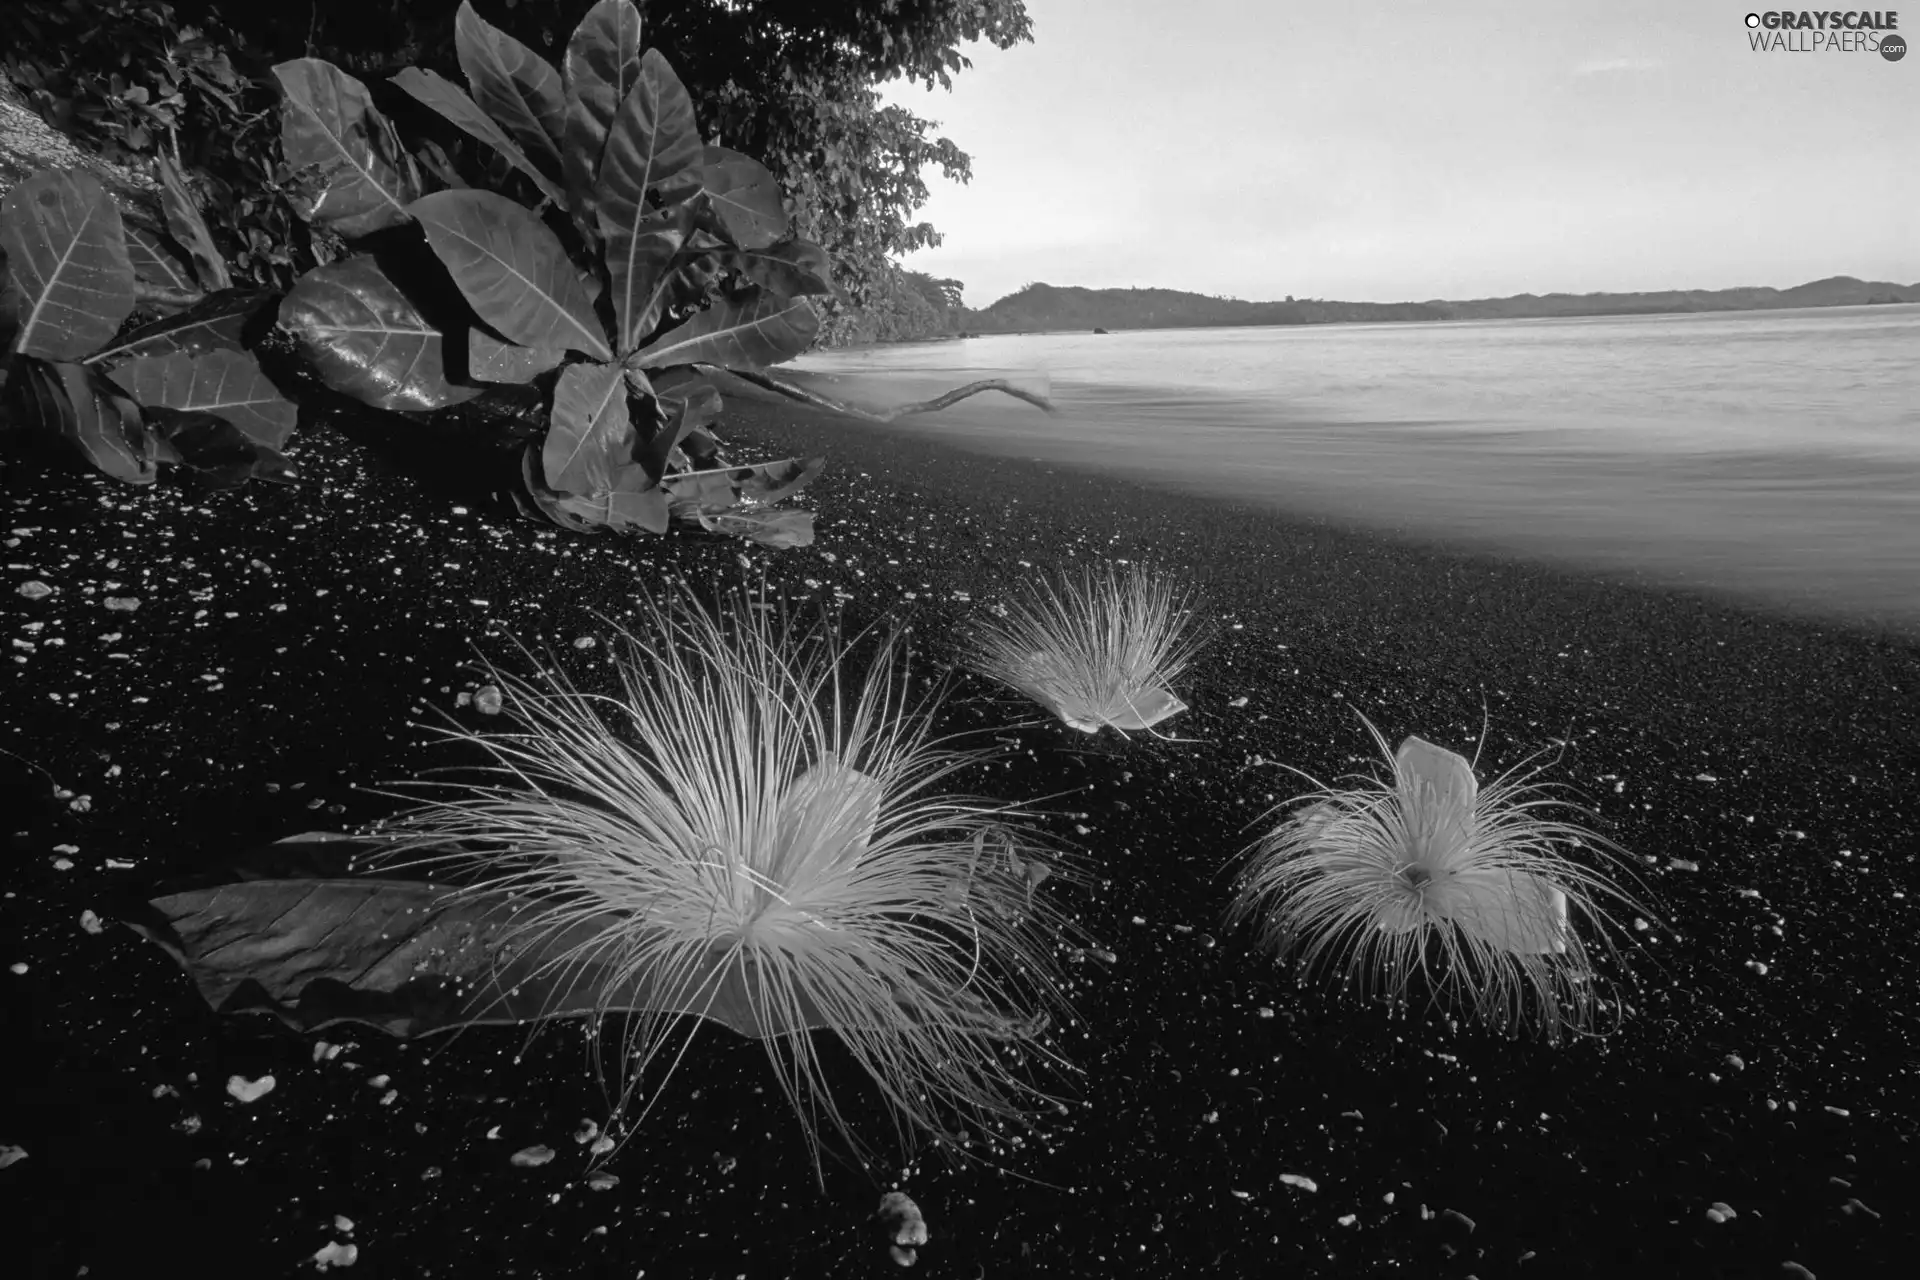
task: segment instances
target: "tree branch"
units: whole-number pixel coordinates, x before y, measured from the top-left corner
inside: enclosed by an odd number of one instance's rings
[[[1003,379],[979,380],[947,392],[933,399],[899,406],[877,413],[841,403],[762,373],[723,366],[698,366],[704,369],[723,372],[752,384],[813,407],[877,423],[891,423],[903,417],[940,410],[973,395],[987,391],[998,391],[1034,405],[1051,414],[1059,412],[1046,397],[1015,385]]]

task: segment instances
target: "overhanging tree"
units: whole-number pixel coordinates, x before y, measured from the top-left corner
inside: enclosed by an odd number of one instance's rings
[[[887,272],[889,258],[940,243],[937,230],[912,216],[927,199],[927,166],[958,182],[971,178],[970,159],[953,141],[933,135],[934,123],[903,108],[881,104],[876,86],[898,77],[951,88],[951,75],[969,66],[960,46],[981,39],[1003,49],[1033,38],[1024,0],[657,0],[644,6],[647,44],[660,49],[678,69],[712,141],[752,155],[773,169],[793,204],[798,232],[826,248],[848,301],[859,307]],[[413,64],[454,76],[453,20],[458,0],[329,0],[328,4],[246,7],[225,16],[279,57],[321,56],[372,80]],[[557,58],[590,0],[481,0],[485,17],[549,58]],[[205,8],[204,0],[182,0],[183,13]]]

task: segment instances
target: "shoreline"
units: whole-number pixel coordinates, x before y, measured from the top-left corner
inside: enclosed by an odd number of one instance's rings
[[[993,783],[1012,796],[1058,795],[1047,829],[1091,858],[1097,881],[1062,900],[1116,960],[1072,966],[1079,1020],[1049,1043],[1075,1064],[1069,1113],[1001,1157],[1020,1180],[923,1161],[904,1184],[928,1215],[943,1269],[1157,1276],[1439,1268],[1463,1245],[1498,1270],[1529,1251],[1553,1274],[1608,1276],[1688,1261],[1690,1275],[1740,1275],[1795,1259],[1817,1274],[1869,1273],[1912,1236],[1900,1180],[1919,1134],[1900,1062],[1920,983],[1906,962],[1920,833],[1920,645],[1591,575],[1461,554],[1038,462],[994,457],[794,406],[734,398],[718,431],[757,458],[826,453],[827,469],[799,500],[816,514],[816,544],[784,553],[677,530],[665,539],[579,538],[425,486],[329,428],[304,427],[293,454],[314,487],[204,495],[61,475],[10,483],[7,593],[24,624],[0,701],[0,748],[31,758],[88,807],[47,796],[41,778],[0,756],[16,811],[4,916],[25,971],[7,987],[7,1025],[24,1027],[16,1181],[29,1229],[28,1274],[121,1275],[156,1238],[192,1237],[202,1265],[293,1275],[343,1213],[378,1272],[467,1274],[511,1260],[527,1273],[847,1275],[869,1253],[872,1204],[900,1170],[831,1167],[820,1193],[758,1046],[703,1035],[604,1195],[587,1191],[574,1129],[599,1106],[577,1031],[473,1033],[430,1051],[341,1027],[352,1052],[325,1063],[276,1023],[210,1014],[166,958],[111,923],[114,898],[296,831],[341,829],[387,811],[363,789],[442,761],[416,727],[470,684],[473,646],[513,663],[507,636],[549,646],[583,679],[600,659],[570,644],[669,571],[709,589],[762,569],[790,600],[843,598],[848,622],[909,621],[923,674],[937,674],[956,628],[1025,572],[1094,559],[1141,558],[1196,585],[1213,638],[1178,691],[1192,709],[1166,725],[1182,742],[1078,736],[964,677],[947,709],[955,727],[990,730],[1019,744]],[[1611,1042],[1552,1050],[1306,993],[1222,925],[1227,861],[1265,806],[1301,789],[1269,761],[1332,778],[1372,753],[1356,709],[1394,741],[1412,732],[1470,754],[1486,724],[1482,777],[1567,741],[1549,780],[1579,788],[1599,830],[1634,851],[1662,914],[1629,936],[1645,984],[1630,1024]],[[228,1075],[276,1076],[276,1092],[248,1107],[223,1093]],[[544,1169],[511,1168],[508,1155],[536,1142],[560,1152]],[[1700,1216],[1715,1199],[1739,1208],[1739,1232]],[[1479,1224],[1469,1241],[1448,1235],[1448,1207]],[[56,589],[38,602],[14,594],[30,577]],[[109,918],[104,934],[76,925],[85,909]],[[1880,1217],[1838,1213],[1853,1195]]]
[[[1105,326],[1088,325],[1062,328],[970,330],[915,338],[815,348],[819,351],[841,352],[912,346],[994,337],[1025,336],[1087,336],[1142,332],[1171,332],[1197,329],[1314,328],[1330,326],[1383,326],[1460,324],[1601,319],[1662,316],[1679,316],[1839,310],[1889,306],[1920,306],[1920,301],[1888,298],[1860,302],[1800,303],[1779,306],[1662,308],[1535,315],[1484,316],[1391,317],[1170,325],[1137,325],[1111,321]],[[1371,305],[1420,305],[1416,304],[1366,304]]]

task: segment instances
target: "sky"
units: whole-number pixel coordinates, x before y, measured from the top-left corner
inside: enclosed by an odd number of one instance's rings
[[[964,281],[967,305],[980,307],[1033,281],[1090,287],[1163,287],[1256,300],[1302,297],[1384,302],[1538,293],[1793,285],[1837,274],[1920,283],[1920,51],[1892,63],[1875,51],[1755,52],[1749,41],[1747,0],[1302,5],[1255,0],[1026,0],[1035,42],[1003,51],[976,43],[951,92],[895,80],[882,96],[932,120],[973,159],[973,181],[963,186],[927,172],[930,200],[918,215],[945,234],[943,246],[910,255],[908,267]],[[1920,2],[1898,19],[1904,38],[1920,37]]]

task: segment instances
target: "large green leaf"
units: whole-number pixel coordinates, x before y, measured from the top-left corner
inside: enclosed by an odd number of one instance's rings
[[[741,249],[722,251],[718,256],[723,263],[738,270],[750,281],[770,294],[791,297],[835,293],[829,260],[824,250],[813,242],[795,238],[760,249]]]
[[[414,203],[409,210],[421,223],[432,247],[478,316],[502,335],[527,347],[577,350],[604,361],[613,358],[582,282],[558,239],[534,215],[505,196],[474,190],[437,192]]]
[[[135,275],[135,294],[138,301],[168,309],[184,308],[196,304],[205,297],[187,255],[166,236],[139,226],[130,225],[125,228],[127,253]]]
[[[701,147],[690,96],[660,52],[650,49],[640,59],[640,77],[623,100],[613,120],[606,142],[594,195],[598,230],[614,229],[630,237],[646,214],[646,193],[666,185],[679,192],[683,179],[697,184]]]
[[[294,470],[276,448],[252,437],[229,419],[210,411],[150,407],[146,413],[150,429],[172,453],[169,460],[194,472],[202,484],[215,488],[233,488],[254,477],[282,482],[295,480]]]
[[[223,258],[213,244],[210,233],[197,205],[187,188],[180,170],[162,149],[156,153],[156,164],[162,184],[162,209],[170,236],[191,262],[198,286],[208,292],[232,288],[232,282]]]
[[[155,480],[160,452],[154,439],[144,431],[139,409],[94,370],[79,364],[20,357],[12,361],[6,392],[17,425],[63,438],[103,473],[129,483],[148,484]]]
[[[250,332],[266,324],[262,314],[278,300],[270,290],[227,290],[209,297],[186,310],[134,329],[87,358],[86,363],[111,367],[114,363],[139,357],[162,356],[178,351],[193,354],[219,349],[238,351],[248,348]]]
[[[762,367],[794,358],[808,348],[819,328],[819,318],[806,298],[780,298],[754,290],[742,299],[724,302],[699,313],[627,358],[630,364],[644,368],[697,363]]]
[[[128,920],[129,927],[160,946],[180,965],[215,1011],[270,1013],[306,1033],[349,1020],[404,1038],[465,1026],[598,1016],[615,1011],[689,1014],[715,1021],[746,1037],[797,1035],[836,1024],[810,997],[774,999],[758,969],[724,948],[710,950],[694,967],[630,966],[594,942],[612,930],[633,931],[633,920],[609,913],[585,914],[564,902],[492,890],[455,891],[449,885],[351,873],[344,864],[334,875],[263,876],[192,888],[154,898]],[[635,937],[635,954],[647,954],[655,944]]]
[[[662,477],[674,453],[689,436],[714,422],[723,410],[723,400],[718,390],[709,382],[701,380],[696,384],[687,386],[674,396],[659,396],[658,401],[668,415],[651,437],[635,451],[635,459],[655,477]]]
[[[426,319],[371,255],[356,255],[303,275],[280,305],[280,323],[293,334],[304,355],[330,387],[373,406],[393,410],[431,410],[466,401],[480,393],[478,388],[453,385],[446,377],[444,333]]]
[[[273,70],[283,89],[282,141],[287,163],[296,169],[314,165],[319,175],[318,194],[299,200],[301,216],[349,237],[360,236],[406,221],[408,205],[420,195],[420,183],[388,119],[374,107],[365,84],[321,59],[305,58],[277,64]]]
[[[527,156],[520,146],[462,89],[430,70],[408,66],[391,78],[393,83],[467,133],[496,151],[533,182],[544,195],[562,208],[568,205],[567,197]]]
[[[743,249],[763,249],[787,238],[790,223],[777,180],[762,164],[743,154],[723,147],[705,147],[701,155],[699,171],[701,189],[707,193],[729,241]]]
[[[564,174],[577,222],[590,239],[596,232],[593,198],[608,134],[623,102],[641,77],[641,14],[629,0],[599,0],[583,18],[570,39],[565,56],[566,104]]]
[[[541,374],[558,367],[565,359],[565,351],[531,348],[505,342],[482,329],[470,328],[468,335],[468,374],[474,380],[505,384],[526,384]]]
[[[218,350],[194,356],[179,351],[169,355],[138,358],[117,366],[109,373],[112,380],[141,406],[208,412],[229,421],[251,440],[277,450],[282,447],[295,425],[298,410],[265,375],[252,353]]]
[[[455,51],[463,73],[467,76],[474,100],[536,161],[546,162],[556,175],[561,169],[560,142],[564,135],[565,97],[560,77],[553,67],[522,43],[483,20],[466,0],[462,0],[455,21]]]
[[[635,350],[659,324],[668,300],[674,272],[683,264],[680,256],[694,225],[694,212],[686,203],[649,217],[634,217],[639,207],[603,198],[598,210],[617,336],[616,351],[623,356]]]
[[[135,303],[135,277],[127,252],[122,218],[111,198],[91,174],[63,171],[38,173],[8,191],[0,204],[0,249],[4,250],[7,274],[5,298],[18,323],[14,348],[22,354],[58,361],[77,360],[109,341]]]
[[[563,493],[586,494],[612,488],[614,468],[631,460],[633,433],[628,411],[625,372],[615,364],[578,363],[565,367],[555,387],[550,423],[542,453],[543,474],[549,487]]]

